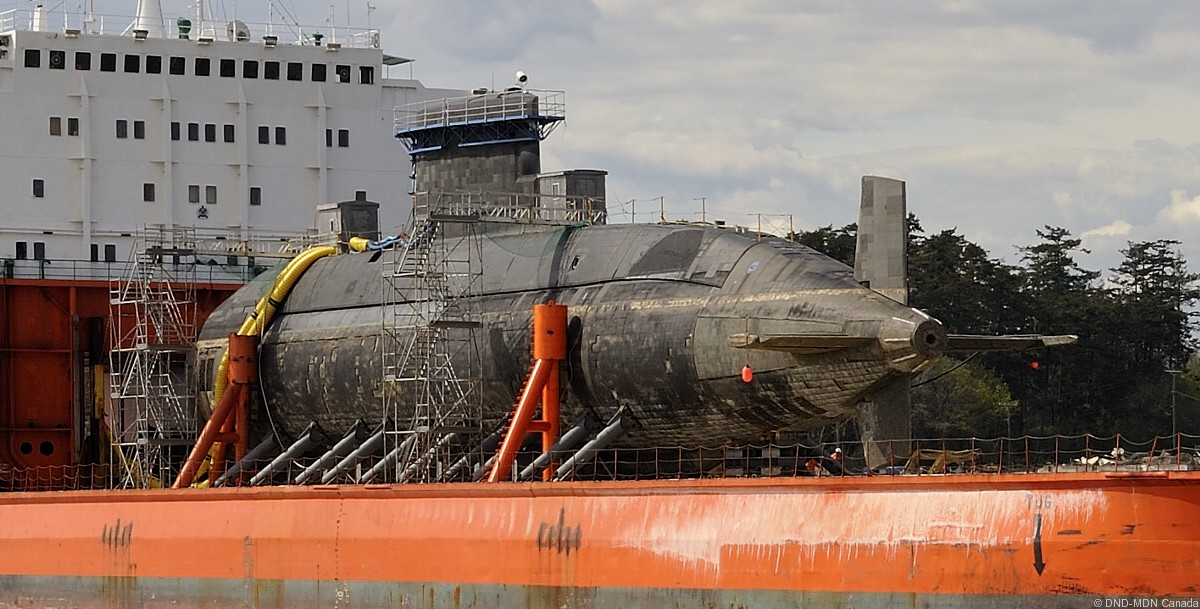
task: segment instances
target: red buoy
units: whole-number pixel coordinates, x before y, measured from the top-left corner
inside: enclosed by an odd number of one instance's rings
[[[741,372],[741,377],[742,381],[746,383],[750,383],[753,379],[753,372],[750,366],[746,364],[743,368]]]

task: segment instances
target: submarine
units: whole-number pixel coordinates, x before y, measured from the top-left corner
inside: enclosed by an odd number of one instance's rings
[[[915,373],[942,354],[948,340],[939,322],[857,283],[853,270],[811,249],[778,238],[689,225],[606,225],[477,236],[459,241],[459,248],[482,248],[482,287],[469,305],[478,317],[485,427],[497,424],[510,412],[528,369],[532,305],[552,300],[567,307],[569,355],[562,380],[564,425],[588,414],[603,422],[622,409],[633,424],[619,443],[627,447],[679,444],[699,446],[758,439],[773,430],[808,431],[850,417],[869,390]],[[296,284],[262,337],[259,357],[260,381],[274,422],[293,438],[314,421],[330,434],[345,434],[358,419],[378,420],[383,389],[383,292],[380,288],[381,258],[363,253],[334,256],[316,262]],[[224,348],[224,338],[236,329],[265,291],[264,280],[244,287],[209,316],[196,345],[209,370]],[[741,377],[745,367],[753,371],[751,383]]]

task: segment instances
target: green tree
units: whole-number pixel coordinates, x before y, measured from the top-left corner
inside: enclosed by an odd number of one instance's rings
[[[1002,379],[987,368],[972,362],[963,362],[944,356],[918,378],[912,391],[912,405],[914,438],[966,438],[970,437],[993,438],[1008,435],[1011,411],[1016,404]]]
[[[951,333],[998,334],[1016,332],[1023,323],[1025,307],[1020,297],[1020,280],[1014,268],[989,257],[983,248],[967,240],[953,228],[921,239],[910,246],[909,266],[910,282],[910,304],[927,312],[943,323]]]
[[[836,229],[829,225],[810,231],[804,231],[793,233],[792,240],[824,254],[849,266],[853,267],[855,258],[857,231],[857,223],[852,223]]]
[[[1039,242],[1020,248],[1022,263],[1018,272],[1025,296],[1029,322],[1024,329],[1035,334],[1078,334],[1080,342],[1075,346],[1029,353],[1004,354],[994,358],[996,369],[1005,379],[1021,404],[1023,432],[1045,434],[1082,432],[1103,433],[1112,421],[1111,371],[1102,355],[1108,348],[1106,321],[1112,317],[1111,304],[1096,284],[1100,272],[1083,269],[1075,259],[1078,254],[1089,252],[1066,229],[1047,226],[1036,232]]]
[[[1146,373],[1164,369],[1182,369],[1196,346],[1196,313],[1192,307],[1200,298],[1200,288],[1196,283],[1200,275],[1190,272],[1178,249],[1180,242],[1172,240],[1158,240],[1143,242],[1129,242],[1128,248],[1120,251],[1126,258],[1114,271],[1111,281],[1114,295],[1122,310],[1124,346],[1131,351],[1136,372]]]

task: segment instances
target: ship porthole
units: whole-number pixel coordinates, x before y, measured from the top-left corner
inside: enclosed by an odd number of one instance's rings
[[[33,451],[33,445],[29,442],[22,442],[19,448],[20,452],[24,455],[30,455]]]
[[[48,441],[42,441],[39,447],[40,454],[44,456],[51,456],[55,451],[55,446],[52,442]]]

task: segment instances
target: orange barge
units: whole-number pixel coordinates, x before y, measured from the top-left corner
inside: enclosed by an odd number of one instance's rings
[[[0,607],[521,607],[691,607],[1088,606],[1114,596],[1180,600],[1200,593],[1200,472],[1085,473],[692,480],[644,482],[585,482],[245,488],[138,491],[85,491],[0,494]]]

